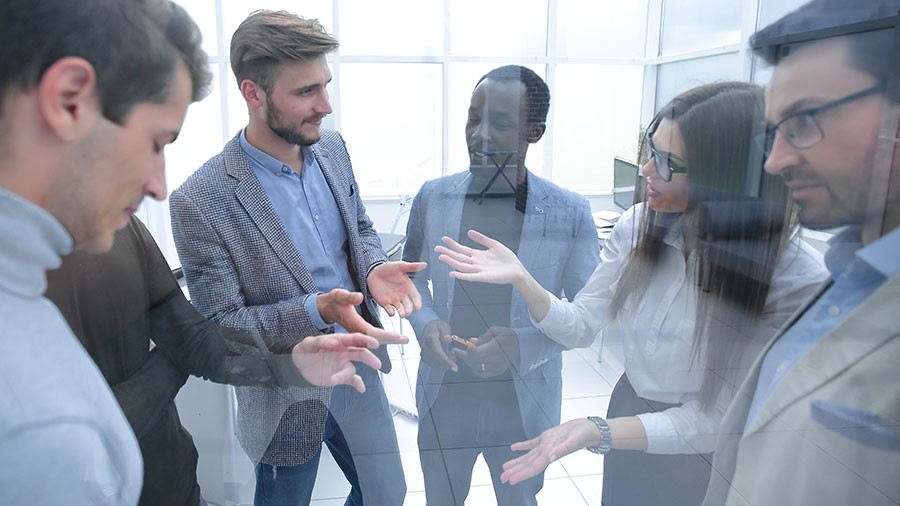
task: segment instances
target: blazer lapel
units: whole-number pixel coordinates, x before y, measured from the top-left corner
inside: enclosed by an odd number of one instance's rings
[[[528,266],[534,265],[538,255],[546,254],[543,246],[547,225],[547,220],[552,207],[548,201],[548,194],[542,181],[529,172],[528,177],[528,192],[519,246],[518,256],[523,265]],[[514,297],[519,297],[518,292],[514,290]]]
[[[226,171],[238,181],[235,190],[236,198],[244,208],[253,223],[265,238],[278,258],[307,293],[313,293],[317,291],[315,282],[284,228],[265,191],[252,171],[246,158],[241,150],[236,138],[231,142],[226,150]]]
[[[789,370],[760,411],[759,417],[750,428],[751,431],[763,426],[794,403],[820,388],[850,366],[876,350],[900,331],[900,321],[896,317],[897,306],[896,301],[900,299],[900,276],[888,280],[864,301],[862,305],[842,323],[816,344]]]
[[[348,209],[349,198],[355,198],[352,185],[348,186],[342,178],[334,177],[339,169],[331,156],[330,152],[318,145],[310,146],[309,152],[312,152],[321,169],[335,201],[337,205],[349,237],[356,234],[356,228],[355,217],[349,216]]]
[[[437,201],[443,204],[432,211],[437,215],[443,217],[441,227],[437,229],[440,233],[434,237],[435,244],[427,245],[432,248],[439,244],[443,244],[440,240],[440,236],[444,234],[459,241],[460,237],[460,225],[462,221],[462,215],[468,189],[472,178],[471,174],[467,172],[465,176],[441,194]],[[432,263],[432,278],[439,277],[443,280],[446,287],[445,298],[448,309],[453,307],[455,280],[449,277],[450,268],[445,263],[437,261]]]

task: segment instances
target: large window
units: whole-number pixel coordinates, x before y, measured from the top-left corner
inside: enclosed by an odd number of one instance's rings
[[[612,157],[634,158],[639,129],[666,100],[692,86],[716,80],[749,78],[749,59],[741,45],[759,18],[773,18],[795,6],[798,0],[769,1],[757,8],[755,0],[646,0],[630,2],[573,0],[393,0],[375,3],[359,0],[270,0],[262,4],[254,0],[175,0],[184,5],[200,25],[215,76],[211,96],[191,107],[180,140],[168,150],[168,179],[170,192],[245,125],[248,114],[228,63],[231,34],[250,12],[259,8],[284,9],[318,20],[342,42],[338,51],[328,57],[335,78],[329,89],[334,113],[325,120],[326,127],[339,129],[346,139],[364,199],[384,201],[415,193],[425,180],[467,169],[464,127],[470,93],[477,79],[490,69],[508,63],[531,67],[549,83],[552,99],[545,138],[529,149],[526,165],[534,172],[585,195],[608,195],[612,188]],[[172,244],[166,203],[149,203],[143,214],[173,265],[179,264]]]
[[[549,83],[552,98],[547,135],[529,150],[527,166],[536,173],[582,193],[610,193],[612,186],[612,158],[632,153],[640,121],[648,2],[561,0],[454,0],[436,1],[396,0],[374,3],[361,0],[272,0],[261,4],[254,0],[175,0],[185,6],[201,27],[215,76],[212,95],[191,107],[180,140],[168,150],[168,176],[170,192],[246,125],[247,111],[229,66],[230,36],[250,12],[259,8],[283,9],[318,20],[342,42],[338,52],[328,56],[335,80],[329,88],[334,112],[324,124],[340,130],[346,139],[364,198],[394,198],[415,193],[424,180],[467,169],[464,128],[470,94],[478,78],[494,67],[517,63],[533,69]],[[143,214],[173,265],[179,264],[171,243],[167,204],[150,203]]]

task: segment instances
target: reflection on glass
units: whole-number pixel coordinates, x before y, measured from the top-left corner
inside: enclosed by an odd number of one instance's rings
[[[640,112],[642,92],[643,70],[641,66],[591,65],[567,64],[558,66],[556,83],[551,90],[553,114],[551,119],[553,140],[553,180],[564,187],[586,191],[609,192],[613,186],[612,164],[615,156],[634,161],[640,130]]]
[[[730,80],[741,80],[741,68],[742,62],[738,53],[730,53],[710,57],[693,59],[670,63],[659,66],[657,82],[656,99],[657,109],[675,96],[684,91],[702,84]]]
[[[374,2],[366,0],[339,0],[340,31],[338,35],[341,43],[340,51],[342,55],[400,55],[433,56],[442,54],[444,35],[444,13],[443,2],[425,2],[417,0],[392,0],[387,8],[385,2]],[[373,38],[372,27],[385,27],[398,26],[398,16],[402,16],[402,29],[378,29],[378,36]]]
[[[646,2],[626,1],[606,1],[586,2],[579,0],[557,0],[557,11],[556,55],[571,58],[641,58],[644,54],[645,32],[647,9]]]
[[[437,64],[346,63],[341,65],[339,89],[340,101],[335,112],[340,115],[341,131],[351,149],[357,181],[367,195],[385,195],[414,194],[425,180],[440,175],[441,155],[441,66]]]
[[[664,4],[660,55],[669,55],[705,49],[712,47],[740,43],[743,2],[715,0],[666,0]]]
[[[450,53],[455,56],[504,56],[515,57],[526,56],[530,57],[546,55],[547,21],[547,0],[527,0],[486,2],[482,0],[455,0],[448,2],[450,21],[452,27],[450,35]]]
[[[219,54],[216,34],[216,24],[215,3],[208,0],[173,0],[178,4],[182,6],[190,15],[197,24],[203,35],[202,48],[210,56],[214,56]]]

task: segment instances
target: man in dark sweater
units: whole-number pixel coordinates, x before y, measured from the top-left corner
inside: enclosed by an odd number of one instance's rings
[[[166,261],[149,232],[140,221],[135,218],[115,235],[112,251],[99,255],[76,252],[64,258],[61,268],[49,272],[46,296],[56,304],[107,380],[138,439],[144,462],[144,483],[140,505],[194,506],[203,503],[196,477],[197,453],[190,435],[180,423],[174,399],[190,373],[213,381],[237,385],[286,386],[332,385],[342,383],[364,388],[350,360],[363,362],[377,369],[381,363],[366,347],[377,347],[377,339],[360,334],[334,334],[265,343],[257,337],[213,324],[201,316],[185,298]],[[348,305],[356,298],[347,291]]]

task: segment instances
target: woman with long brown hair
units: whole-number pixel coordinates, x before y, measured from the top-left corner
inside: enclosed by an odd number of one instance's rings
[[[456,269],[451,275],[462,280],[512,284],[524,297],[535,325],[553,339],[569,347],[588,347],[599,331],[622,335],[625,373],[612,391],[607,416],[569,421],[513,448],[529,452],[506,464],[502,480],[515,483],[545,469],[550,462],[581,448],[605,454],[603,505],[700,504],[709,478],[709,457],[721,418],[749,361],[826,275],[820,255],[797,237],[796,215],[782,181],[762,172],[762,154],[751,142],[763,125],[763,93],[759,85],[731,82],[701,86],[683,93],[662,108],[649,125],[642,150],[648,157],[642,168],[644,200],[624,213],[601,251],[601,262],[584,288],[570,301],[560,300],[542,288],[507,248],[474,230],[469,236],[487,249],[466,248],[446,238],[441,259]]]

